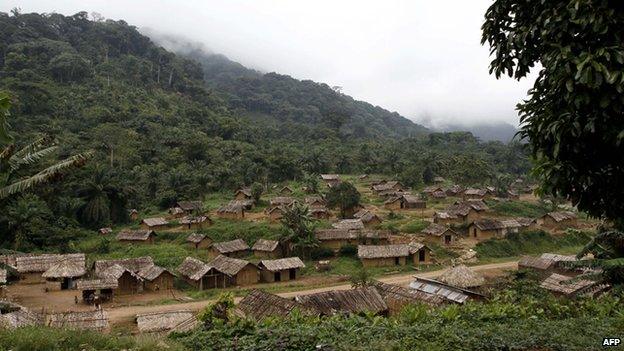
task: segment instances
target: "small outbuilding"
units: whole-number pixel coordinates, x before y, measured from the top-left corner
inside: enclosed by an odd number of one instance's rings
[[[143,230],[123,230],[118,233],[115,239],[120,242],[128,243],[149,244],[153,244],[155,240],[156,234],[154,230],[147,229]]]
[[[447,226],[433,223],[426,228],[421,232],[425,237],[425,241],[442,245],[448,246],[454,244],[458,238],[458,234],[454,230]]]
[[[439,281],[449,285],[461,288],[470,288],[479,287],[485,284],[485,280],[483,276],[475,272],[467,266],[463,265],[459,265],[448,269],[441,275],[436,279]]]
[[[114,264],[101,272],[99,277],[107,281],[116,281],[118,286],[116,293],[119,295],[135,294],[143,292],[143,284],[144,280],[139,275],[123,266],[118,264]]]
[[[201,215],[203,216],[186,216],[181,219],[179,223],[186,229],[190,230],[191,229],[202,229],[205,227],[212,225],[212,220],[207,216]]]
[[[105,302],[112,301],[114,297],[114,291],[118,288],[118,284],[116,280],[96,279],[81,279],[76,282],[76,289],[80,291],[84,302],[88,304],[93,304],[96,300],[101,303]]]
[[[583,279],[572,280],[574,278],[567,276],[553,273],[541,282],[540,286],[558,296],[573,297],[585,294],[593,294],[592,288],[596,287],[597,283],[594,281]],[[602,291],[606,286],[601,288]]]
[[[442,305],[445,301],[442,297],[422,291],[420,291],[396,285],[383,283],[379,281],[373,281],[372,286],[375,287],[384,300],[388,307],[390,315],[401,312],[406,305],[411,304],[425,304],[431,306],[437,306]]]
[[[382,219],[380,217],[366,209],[363,209],[355,213],[353,217],[361,220],[365,227],[373,227],[378,225],[382,223]]]
[[[562,229],[571,227],[575,227],[577,223],[577,216],[574,212],[568,211],[560,211],[558,212],[551,212],[546,214],[542,216],[537,219],[537,224],[542,227],[549,229]]]
[[[395,244],[393,245],[358,245],[357,255],[364,267],[398,266],[406,265],[407,259],[410,255],[409,250],[409,246],[404,244]]]
[[[257,266],[245,260],[220,255],[207,264],[212,268],[210,273],[215,275],[215,283],[214,287],[240,286],[258,283],[260,279],[259,270]]]
[[[239,200],[249,200],[253,199],[253,197],[252,192],[250,187],[243,187],[245,188],[241,188],[237,189],[234,195],[234,199]]]
[[[76,280],[86,274],[85,262],[68,258],[66,258],[53,265],[45,272],[41,275],[46,279],[46,291],[54,291],[71,289],[75,289]]]
[[[245,206],[237,201],[233,201],[218,208],[216,212],[220,218],[233,219],[237,220],[239,219],[243,219],[245,215]]]
[[[408,246],[409,252],[408,260],[414,265],[426,264],[430,264],[432,260],[431,253],[432,252],[430,248],[424,244],[415,241],[411,241]]]
[[[194,201],[181,201],[177,202],[176,207],[180,208],[187,215],[192,215],[190,216],[199,215],[203,212],[203,202],[198,200]]]
[[[193,248],[197,249],[201,249],[208,248],[212,243],[212,239],[206,235],[197,233],[193,233],[188,236],[186,240]]]
[[[167,269],[159,266],[153,265],[154,266],[147,267],[139,271],[137,274],[139,276],[143,279],[144,283],[144,290],[151,291],[170,290],[174,288],[174,284],[175,274]]]
[[[86,263],[86,259],[85,254],[81,253],[76,254],[40,254],[15,256],[15,268],[20,278],[23,283],[39,283],[44,281],[45,279],[42,275],[53,266],[62,261],[67,260],[73,262],[71,266],[85,267]]]
[[[276,240],[258,239],[252,247],[252,251],[254,256],[260,258],[273,258],[273,259],[281,257],[281,249],[278,241]]]
[[[231,241],[223,242],[218,242],[214,243],[209,247],[208,252],[209,256],[214,257],[221,255],[231,257],[243,257],[249,254],[250,247],[246,242],[241,239],[236,239]]]
[[[142,220],[141,222],[141,226],[143,229],[156,230],[160,229],[164,229],[169,226],[169,222],[164,218],[160,217],[156,217],[154,218],[147,218]]]
[[[293,194],[294,191],[288,186],[283,186],[279,191],[280,194],[284,195],[288,195]]]
[[[284,258],[272,260],[262,260],[258,265],[261,275],[261,281],[266,282],[273,282],[288,281],[297,279],[300,269],[306,267],[299,257],[290,257],[288,258]]]
[[[211,271],[211,267],[207,264],[195,258],[190,257],[186,257],[184,261],[177,267],[177,271],[180,275],[186,282],[194,287],[199,290],[202,290],[215,287],[215,282],[206,275]]]
[[[475,221],[469,225],[468,230],[469,236],[473,238],[481,239],[500,238],[504,237],[506,230],[505,226],[500,220],[490,219],[481,219]]]

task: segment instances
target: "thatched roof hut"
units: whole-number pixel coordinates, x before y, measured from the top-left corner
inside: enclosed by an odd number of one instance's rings
[[[437,280],[452,286],[463,288],[476,287],[481,286],[485,284],[485,280],[483,276],[475,272],[468,267],[464,265],[458,265],[447,270],[440,276],[439,276]]]
[[[164,273],[168,273],[172,275],[172,276],[176,276],[176,274],[165,268],[158,266],[154,265],[154,266],[147,267],[137,272],[138,276],[140,276],[144,280],[148,281],[152,281],[160,276]]]
[[[432,222],[429,226],[421,231],[422,234],[434,236],[441,236],[445,233],[449,231],[454,235],[458,234],[451,228],[444,225],[437,224]]]
[[[339,175],[337,174],[321,174],[320,176],[322,180],[327,181],[339,181],[340,179]]]
[[[344,229],[333,229],[322,229],[316,230],[315,235],[317,239],[321,241],[334,240],[350,240],[358,238],[358,232]]]
[[[119,232],[116,237],[116,240],[121,241],[146,241],[157,235],[153,230],[124,230]]]
[[[577,219],[577,215],[573,212],[569,211],[561,211],[557,212],[551,212],[544,215],[541,217],[548,217],[552,218],[555,222],[560,222],[568,220],[573,220]]]
[[[210,224],[212,222],[209,217],[205,216],[186,216],[182,218],[181,218],[179,222],[180,224],[189,226],[190,225],[197,225],[201,224],[206,223]]]
[[[199,243],[203,240],[207,238],[207,237],[205,234],[193,233],[186,238],[186,241],[194,244],[198,244]]]
[[[353,217],[357,219],[359,219],[365,224],[375,221],[380,222],[382,222],[382,219],[380,217],[366,209],[362,209],[354,214]]]
[[[136,273],[143,269],[154,265],[153,259],[149,256],[144,256],[142,257],[132,258],[112,260],[101,260],[95,261],[93,265],[96,276],[100,276],[102,272],[112,266],[117,265],[124,267],[130,271]]]
[[[294,299],[298,302],[322,315],[332,315],[340,313],[356,313],[371,312],[377,314],[384,314],[389,308],[377,290],[373,287],[364,287],[350,290],[331,291],[298,296]]]
[[[389,258],[396,257],[406,257],[410,255],[410,250],[408,245],[402,244],[394,244],[392,245],[358,245],[358,253],[357,251],[358,258],[363,259]]]
[[[144,280],[138,274],[130,270],[125,267],[118,264],[115,264],[100,272],[99,277],[106,280],[118,280],[123,274],[127,272],[134,278],[139,281]]]
[[[41,275],[45,278],[71,278],[80,277],[86,274],[86,270],[85,263],[73,259],[67,258],[60,261],[53,265]]]
[[[160,217],[157,217],[153,218],[147,218],[142,220],[142,224],[146,225],[148,227],[152,227],[165,226],[169,224],[169,222],[164,218]]]
[[[178,202],[176,207],[182,208],[181,209],[185,212],[202,211],[203,209],[203,202],[201,201],[180,201]]]
[[[260,261],[259,266],[269,271],[274,272],[291,269],[295,269],[304,268],[305,266],[302,260],[298,257],[291,257],[287,258],[284,258],[272,260],[264,260]]]
[[[223,254],[227,254],[236,252],[241,251],[246,251],[250,249],[247,243],[241,239],[236,239],[230,241],[213,243],[212,246],[218,253]]]
[[[198,281],[199,280],[210,271],[211,267],[207,264],[197,259],[190,257],[186,257],[184,261],[178,266],[177,270],[182,276],[194,281]]]
[[[136,321],[139,332],[144,333],[154,333],[167,332],[184,322],[186,322],[190,319],[196,318],[193,312],[189,310],[177,310],[173,311],[157,312],[136,315]]]
[[[107,313],[103,310],[97,310],[93,311],[70,312],[58,313],[54,313],[46,315],[46,325],[51,327],[84,330],[89,330],[102,331],[107,329],[109,325]]]
[[[364,224],[362,220],[360,219],[344,219],[339,221],[332,224],[332,227],[336,229],[353,230],[357,230],[364,229]]]
[[[15,267],[18,273],[43,273],[62,260],[69,260],[74,262],[78,266],[85,266],[86,259],[85,254],[81,253],[76,254],[55,254],[29,255],[19,256],[15,258]]]
[[[252,248],[253,252],[254,251],[273,252],[278,246],[280,241],[263,239],[258,239],[254,244]]]
[[[207,264],[209,266],[215,269],[220,272],[230,276],[234,276],[240,272],[244,268],[251,263],[245,260],[238,259],[229,257],[223,255],[219,255]]]
[[[237,313],[256,320],[260,320],[269,317],[287,317],[294,309],[298,309],[301,313],[312,315],[313,311],[309,309],[300,303],[293,300],[281,297],[261,290],[253,289],[237,304]]]

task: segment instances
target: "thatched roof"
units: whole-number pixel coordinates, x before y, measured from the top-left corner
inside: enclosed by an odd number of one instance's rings
[[[374,281],[372,284],[377,290],[388,305],[391,300],[403,302],[404,303],[423,303],[434,306],[439,305],[445,302],[443,298],[439,296],[421,291],[416,290],[394,285],[383,283],[379,281]]]
[[[99,233],[104,235],[109,234],[113,232],[112,228],[108,227],[103,227],[98,230]]]
[[[382,313],[388,310],[388,307],[378,291],[373,287],[366,287],[349,290],[331,291],[299,296],[294,299],[298,302],[322,315],[333,315],[339,313],[361,313],[365,312]]]
[[[96,279],[90,279],[86,280],[82,279],[76,282],[76,290],[89,290],[112,289],[118,289],[118,280]]]
[[[407,203],[411,204],[422,203],[426,201],[422,199],[415,195],[409,194],[404,194],[403,196],[402,194],[402,199]]]
[[[0,255],[0,264],[1,264],[12,267],[12,268],[16,269],[16,261],[17,257],[28,256],[33,256],[32,254],[20,253],[10,253],[12,254],[8,254]]]
[[[493,219],[481,219],[473,222],[473,226],[474,225],[481,230],[489,231],[490,230],[499,230],[504,229],[506,228],[503,223],[499,220]]]
[[[196,316],[193,315],[193,316],[182,321],[172,328],[170,329],[169,334],[174,333],[181,333],[188,332],[194,329],[198,326],[200,325],[200,321],[198,320]]]
[[[178,202],[177,203],[177,207],[181,208],[183,210],[188,212],[191,211],[201,211],[203,208],[203,202],[201,201],[180,201]]]
[[[213,243],[212,246],[215,250],[222,254],[232,253],[235,252],[249,250],[249,247],[247,243],[241,239],[235,239],[235,240],[224,242]]]
[[[175,276],[175,274],[169,270],[165,268],[158,266],[154,265],[154,266],[147,267],[141,270],[137,273],[140,277],[147,281],[152,281],[160,276],[164,273],[168,273],[174,276]]]
[[[344,219],[339,221],[332,224],[332,226],[336,229],[342,229],[351,230],[364,229],[364,225],[362,220],[360,219]]]
[[[197,224],[206,222],[210,222],[210,219],[206,216],[187,216],[180,219],[179,223],[184,225],[193,224]]]
[[[522,226],[517,220],[513,219],[508,219],[504,220],[501,220],[501,222],[504,228],[509,229],[518,229],[522,227]]]
[[[467,216],[470,212],[470,211],[474,210],[471,206],[464,202],[460,202],[462,203],[456,203],[447,207],[445,211],[458,217],[463,217]]]
[[[551,260],[555,262],[556,263],[568,261],[576,261],[577,259],[575,255],[563,255],[551,253],[545,253],[541,254],[540,258]]]
[[[270,206],[274,207],[275,206],[287,206],[291,204],[295,201],[295,199],[291,197],[279,196],[281,197],[275,197],[270,200]]]
[[[539,270],[547,270],[554,267],[554,261],[548,259],[544,259],[540,257],[524,256],[519,260],[518,265],[521,268],[527,268]]]
[[[408,245],[409,254],[412,255],[423,249],[426,250],[431,251],[431,249],[429,247],[422,243],[415,241],[411,241]]]
[[[479,199],[468,199],[462,202],[460,202],[470,207],[479,212],[489,210],[489,208],[485,202],[483,200]]]
[[[144,333],[149,333],[166,332],[174,328],[184,322],[196,317],[191,310],[175,310],[177,311],[156,312],[136,315],[136,321],[139,332]]]
[[[443,219],[455,219],[459,217],[454,213],[453,213],[446,211],[436,211],[434,214],[434,218]]]
[[[142,220],[142,223],[150,227],[155,226],[161,226],[168,225],[169,223],[167,220],[161,217],[157,217],[155,218],[147,218]]]
[[[357,238],[357,231],[353,231],[342,229],[318,229],[315,233],[317,239],[321,241],[332,240],[349,240]]]
[[[567,220],[573,220],[577,218],[577,216],[574,212],[566,211],[561,211],[557,212],[552,212],[548,213],[542,217],[547,217],[545,216],[551,217],[554,221],[559,222]]]
[[[281,188],[279,192],[282,193],[292,193],[293,191],[289,186],[285,186]]]
[[[288,257],[290,258],[285,258],[270,260],[264,260],[260,261],[259,266],[264,268],[269,271],[275,272],[283,270],[292,269],[303,268],[306,266],[299,257]]]
[[[403,188],[402,184],[400,182],[396,181],[386,181],[388,182],[377,184],[378,185],[373,185],[373,190],[377,192],[385,191],[399,188]]]
[[[252,248],[253,251],[260,251],[271,252],[278,248],[279,242],[280,241],[263,239],[258,239],[254,244]]]
[[[211,239],[206,236],[207,235],[197,233],[193,233],[189,235],[186,240],[188,242],[195,243],[195,244],[199,243],[205,239]]]
[[[0,329],[6,328],[11,329],[28,326],[39,326],[44,324],[44,316],[40,313],[31,311],[25,307],[6,301],[0,301],[0,309],[3,313],[0,313]]]
[[[57,263],[67,259],[73,261],[78,266],[85,266],[86,259],[84,254],[81,253],[77,254],[67,254],[63,255],[57,254],[29,255],[15,257],[15,268],[20,273],[29,273],[44,272]]]
[[[305,314],[313,314],[313,312],[300,303],[293,300],[281,297],[277,295],[271,294],[261,290],[253,289],[238,303],[237,310],[244,316],[258,320],[268,317],[285,317],[290,314],[292,310],[297,309]]]
[[[101,331],[107,329],[109,325],[107,313],[103,310],[96,310],[94,311],[68,312],[48,314],[46,318],[46,325],[52,327],[85,330],[92,330]]]
[[[116,239],[120,241],[144,241],[148,240],[152,236],[156,236],[155,231],[147,229],[149,230],[125,230],[121,231],[117,234]]]
[[[102,271],[98,277],[102,279],[109,280],[117,280],[123,275],[127,272],[135,279],[141,281],[143,280],[138,274],[130,270],[125,267],[118,264],[116,264],[109,267]]]
[[[553,273],[543,281],[540,285],[543,288],[553,292],[560,293],[566,295],[571,295],[581,293],[594,286],[596,282],[588,280],[577,280],[571,281],[574,278],[554,273]]]
[[[6,284],[7,282],[7,271],[4,269],[0,268],[0,285],[2,284]]]
[[[219,255],[207,264],[209,266],[215,269],[220,272],[230,276],[234,276],[240,272],[244,268],[248,265],[253,265],[253,264],[245,260],[234,258],[226,257],[228,256]]]
[[[245,188],[240,188],[236,190],[235,195],[235,196],[239,194],[240,193],[244,195],[245,197],[250,198],[252,197],[252,192],[250,187],[243,187]]]
[[[475,272],[468,267],[464,265],[459,265],[446,270],[443,274],[439,276],[437,280],[444,283],[461,288],[477,287],[485,284],[485,280],[483,276]]]
[[[244,210],[245,206],[241,203],[238,201],[230,201],[229,203],[222,206],[217,209],[218,214],[219,213],[237,213],[244,212]]]
[[[184,261],[178,266],[177,271],[183,276],[191,280],[197,281],[201,279],[211,268],[209,265],[197,259],[190,257],[186,257]]]
[[[111,260],[101,260],[95,261],[94,266],[95,275],[100,276],[101,272],[114,265],[119,265],[135,273],[147,267],[154,265],[153,259],[149,256],[145,256],[141,257]]]
[[[458,234],[452,229],[446,226],[434,223],[432,223],[426,228],[422,230],[422,233],[426,235],[439,236],[437,237],[441,236],[447,232],[449,232],[454,235]]]
[[[472,196],[477,196],[482,197],[486,195],[487,194],[487,190],[485,189],[476,189],[470,188],[472,189],[466,189],[464,192],[465,195]]]
[[[325,199],[324,199],[320,196],[310,196],[305,198],[304,202],[309,205],[313,205],[313,204],[317,203],[321,205],[325,205],[326,203]]]
[[[364,223],[368,223],[376,219],[380,221],[381,221],[381,218],[375,214],[365,209],[362,209],[354,214],[355,219],[359,219]]]
[[[358,245],[358,257],[361,259],[392,258],[393,257],[407,257],[410,253],[409,246],[404,244],[396,244],[392,245]]]
[[[472,297],[483,298],[483,295],[461,288],[449,285],[439,281],[424,278],[416,277],[414,281],[408,287],[415,290],[437,295],[451,302],[462,304]]]
[[[532,218],[520,217],[514,219],[523,227],[527,227],[532,225],[536,223],[536,220]]]
[[[73,278],[83,276],[86,272],[85,262],[78,262],[72,259],[67,258],[60,261],[53,265],[46,271],[41,275],[45,278]]]

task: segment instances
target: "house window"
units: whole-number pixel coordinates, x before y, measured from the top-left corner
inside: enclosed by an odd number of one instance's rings
[[[450,244],[452,240],[452,239],[451,235],[445,235],[444,241],[446,245]]]

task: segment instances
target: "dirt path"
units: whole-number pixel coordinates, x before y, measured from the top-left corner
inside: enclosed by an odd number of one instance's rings
[[[129,306],[107,309],[111,325],[130,322],[137,314],[170,311],[183,309],[195,311],[201,310],[214,300],[202,300],[190,302],[165,305],[143,306]],[[406,286],[412,281],[414,276],[426,278],[432,278],[440,275],[445,269],[421,273],[411,273],[379,278],[378,280],[385,283],[397,285]],[[304,295],[334,290],[347,290],[351,288],[350,284],[340,284],[342,285],[329,286],[320,288],[278,293],[279,296],[290,298],[299,295]],[[517,269],[517,261],[505,262],[472,266],[473,271],[485,271]],[[234,302],[238,303],[241,298],[237,297]]]

